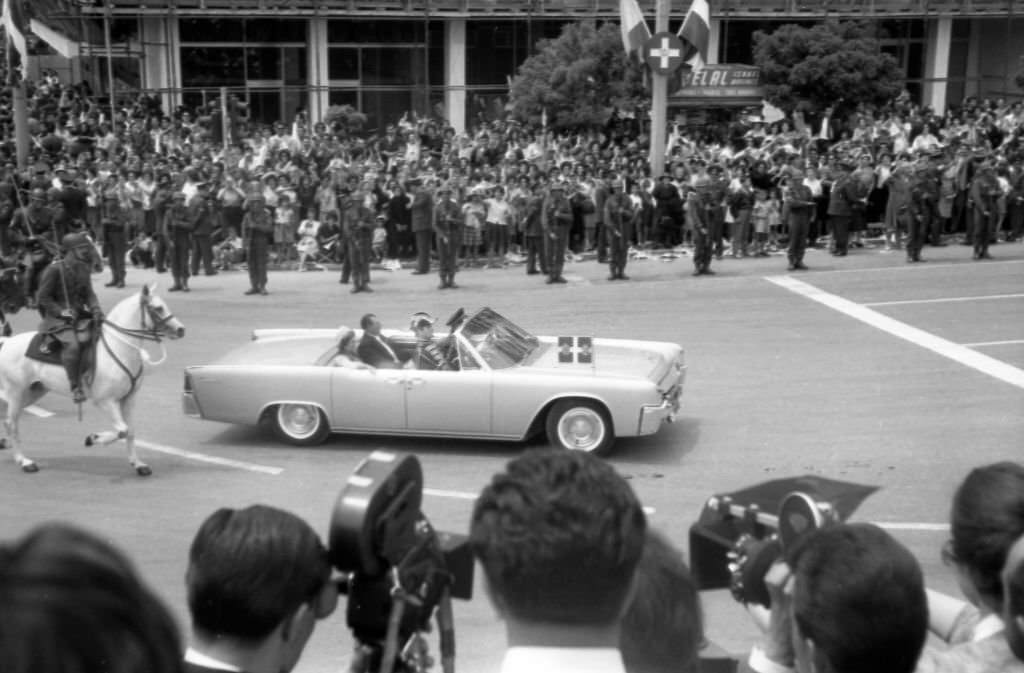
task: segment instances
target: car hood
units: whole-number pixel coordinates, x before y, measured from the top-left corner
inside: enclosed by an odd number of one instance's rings
[[[333,335],[312,334],[305,336],[271,337],[252,341],[231,351],[213,363],[215,365],[264,365],[313,366],[323,354],[338,343]]]
[[[637,341],[609,339],[593,339],[593,364],[559,362],[559,350],[555,338],[543,337],[539,346],[523,365],[522,369],[535,371],[539,370],[576,375],[590,373],[597,377],[630,378],[644,378],[659,384],[666,376],[675,362],[680,359],[681,349],[678,345],[665,342]]]

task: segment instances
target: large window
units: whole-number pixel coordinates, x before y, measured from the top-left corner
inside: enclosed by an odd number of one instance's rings
[[[329,105],[351,105],[368,115],[367,129],[375,129],[396,121],[405,113],[414,111],[421,114],[443,97],[444,73],[444,27],[442,21],[412,20],[328,20],[328,55]]]
[[[202,105],[219,96],[219,87],[228,87],[249,105],[250,119],[267,124],[279,121],[290,122],[300,108],[304,108],[308,84],[307,20],[235,19],[182,19],[180,23],[183,102],[188,106]]]

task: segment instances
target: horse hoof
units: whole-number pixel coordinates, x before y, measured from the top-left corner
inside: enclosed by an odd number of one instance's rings
[[[33,462],[29,462],[22,465],[22,471],[29,474],[39,472],[39,466]]]
[[[84,443],[86,447],[91,447],[95,443],[96,435],[94,434],[90,434],[85,438]]]
[[[141,465],[136,467],[136,471],[139,476],[149,476],[153,473],[150,467],[146,465]]]

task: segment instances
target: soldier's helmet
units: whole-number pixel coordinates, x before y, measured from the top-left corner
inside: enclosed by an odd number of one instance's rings
[[[46,193],[44,189],[39,187],[31,189],[29,196],[31,200],[45,201],[46,197]]]
[[[79,248],[91,245],[90,241],[84,233],[68,233],[62,238],[61,245],[62,249],[66,252]]]

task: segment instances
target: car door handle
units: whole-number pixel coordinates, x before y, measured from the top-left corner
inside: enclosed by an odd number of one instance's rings
[[[414,377],[407,380],[409,387],[412,387],[424,385],[426,381],[420,377]]]

